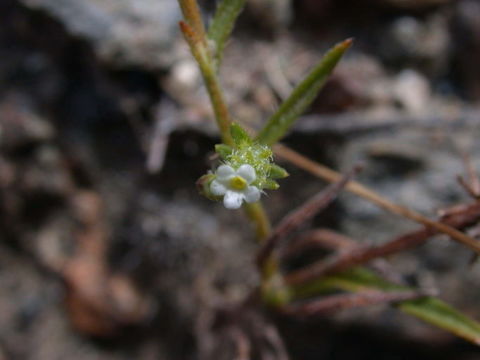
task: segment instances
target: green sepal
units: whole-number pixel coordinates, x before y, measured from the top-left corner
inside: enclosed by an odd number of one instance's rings
[[[275,164],[272,164],[271,167],[269,177],[273,179],[280,179],[285,178],[289,176],[289,173],[283,168]]]
[[[270,179],[266,179],[263,185],[263,188],[270,190],[276,190],[280,187],[278,183],[274,180]]]
[[[233,150],[233,148],[225,144],[216,144],[215,147],[215,152],[224,160],[225,160],[232,154]]]
[[[252,140],[250,136],[248,134],[240,125],[236,123],[232,123],[230,127],[230,132],[234,142],[236,146],[248,145],[252,144]]]

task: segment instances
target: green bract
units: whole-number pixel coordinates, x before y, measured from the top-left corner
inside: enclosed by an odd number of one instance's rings
[[[279,166],[273,163],[273,153],[271,148],[267,145],[261,144],[253,140],[241,126],[235,123],[231,123],[230,132],[236,147],[231,147],[224,144],[219,144],[215,146],[215,150],[225,164],[237,169],[246,164],[251,166],[255,169],[256,179],[252,184],[260,189],[266,189],[273,190],[280,187],[274,179],[280,179],[288,176],[287,171]]]

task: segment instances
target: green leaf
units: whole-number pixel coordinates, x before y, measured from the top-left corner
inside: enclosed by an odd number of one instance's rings
[[[214,51],[217,68],[220,65],[223,55],[224,48],[227,40],[232,32],[236,19],[241,12],[245,5],[246,0],[222,0],[218,5],[215,14],[208,31],[208,38],[212,40],[215,47]]]
[[[331,49],[313,69],[307,77],[296,87],[288,98],[282,103],[277,111],[269,120],[265,126],[257,136],[258,141],[271,146],[284,136],[293,125],[295,121],[308,107],[313,101],[340,59],[352,43],[352,39],[347,39]]]
[[[413,300],[402,301],[396,305],[400,310],[404,312],[474,343],[480,346],[480,323],[469,318],[446,303],[435,297],[428,296]],[[307,298],[312,296],[331,293],[340,290],[352,292],[356,292],[368,289],[374,289],[386,291],[413,290],[412,288],[397,285],[389,282],[376,275],[371,271],[364,268],[355,268],[348,271],[318,279],[307,284],[295,287],[293,290],[293,298],[298,299]]]
[[[249,135],[240,125],[236,123],[232,123],[230,126],[230,133],[236,146],[241,146],[247,144],[247,145],[252,143],[252,140]]]
[[[387,291],[412,290],[411,289],[387,282],[370,271],[364,268],[353,268],[344,272],[320,278],[305,284],[297,286],[293,289],[296,298],[300,299],[310,297],[315,295],[331,293],[341,290],[351,292],[356,292],[368,289],[377,289]]]

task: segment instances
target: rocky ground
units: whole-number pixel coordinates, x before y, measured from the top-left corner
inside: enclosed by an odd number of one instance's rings
[[[211,150],[218,140],[199,73],[176,27],[181,14],[174,0],[4,0],[0,2],[0,287],[0,359],[244,359],[233,350],[242,343],[236,328],[228,325],[228,308],[242,301],[258,280],[251,261],[256,247],[250,226],[240,213],[231,212],[197,195],[193,182],[208,169]],[[469,154],[478,169],[480,162],[480,107],[480,3],[474,0],[296,0],[251,0],[227,49],[221,75],[234,116],[257,128],[329,46],[347,37],[355,37],[355,44],[309,111],[286,140],[292,148],[342,171],[360,161],[366,167],[358,179],[392,200],[433,217],[437,210],[468,199],[455,179],[463,170],[462,154]],[[480,359],[479,349],[383,305],[306,322],[247,310],[242,315],[242,325],[255,339],[255,349],[269,359],[284,359],[287,352],[292,359]],[[440,236],[422,247],[392,258],[390,263],[410,283],[439,290],[442,298],[480,320],[480,265],[469,266],[470,251]],[[315,219],[315,225],[327,225],[361,241],[382,242],[417,226],[387,213],[352,195],[345,195],[327,213]],[[279,190],[266,196],[265,205],[274,221],[324,187],[324,183],[285,163],[291,175]],[[202,1],[208,19],[214,1]]]

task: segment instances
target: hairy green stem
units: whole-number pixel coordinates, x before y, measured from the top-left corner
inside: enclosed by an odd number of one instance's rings
[[[234,143],[230,133],[230,127],[231,119],[224,98],[222,89],[218,78],[216,75],[212,57],[208,57],[209,61],[199,65],[200,66],[204,81],[210,98],[214,112],[217,124],[218,125],[223,143],[230,146],[234,146]]]
[[[185,38],[190,47],[192,54],[197,62],[201,72],[211,102],[215,117],[221,136],[223,142],[230,146],[234,146],[234,143],[230,133],[230,126],[231,122],[230,117],[221,86],[215,70],[214,60],[208,48],[206,39],[201,37],[187,22],[180,22],[180,27]]]
[[[279,306],[284,305],[288,296],[288,287],[284,284],[283,277],[280,273],[280,267],[278,259],[274,254],[270,254],[259,269],[261,273],[261,282],[260,289],[261,295],[265,303],[274,306]],[[255,203],[245,203],[243,207],[249,219],[255,224],[257,241],[262,244],[268,239],[271,234],[271,225],[261,202],[257,202]]]
[[[243,207],[248,217],[251,221],[255,223],[257,240],[262,243],[269,236],[271,231],[271,227],[270,222],[267,216],[263,206],[260,201],[255,203],[245,203]]]
[[[191,51],[199,66],[212,106],[223,143],[232,147],[236,146],[230,131],[231,119],[223,94],[219,79],[216,71],[215,60],[208,46],[208,42],[205,35],[203,24],[195,0],[182,0],[180,1],[186,22],[180,22],[180,27],[185,38],[190,47]],[[249,204],[244,204],[243,208],[250,220],[255,224],[256,230],[256,235],[258,242],[263,242],[269,237],[271,230],[270,222],[264,209],[261,202]],[[279,270],[278,261],[274,256],[270,256],[267,260],[262,268],[262,289],[267,298],[275,300],[282,291],[278,291],[277,286],[273,286],[272,279],[279,278]]]

